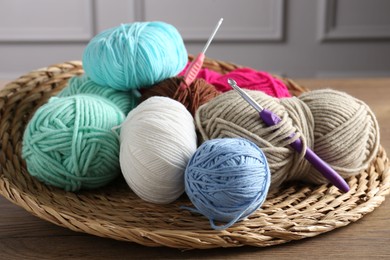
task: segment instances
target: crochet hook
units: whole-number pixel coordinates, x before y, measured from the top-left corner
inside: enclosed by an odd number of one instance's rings
[[[344,192],[348,192],[350,188],[346,181],[332,168],[316,154],[309,148],[307,146],[304,157],[312,164],[312,166],[316,169],[326,178],[334,185],[339,189]],[[281,118],[277,115],[271,111],[264,108],[260,105],[248,94],[241,89],[234,80],[229,78],[228,81],[229,85],[246,101],[258,112],[260,117],[266,125],[271,126],[276,125],[281,122]],[[298,138],[289,145],[300,154],[302,152],[303,146],[302,142],[300,138]],[[294,135],[294,134],[290,136],[291,139]]]
[[[221,18],[210,36],[203,49],[192,62],[189,67],[188,67],[184,76],[184,80],[185,84],[182,82],[180,86],[181,89],[183,89],[190,85],[195,79],[199,72],[202,67],[205,57],[205,53],[214,37],[216,34],[223,21],[223,18]]]

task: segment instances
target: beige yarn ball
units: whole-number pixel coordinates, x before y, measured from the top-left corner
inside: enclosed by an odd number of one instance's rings
[[[368,167],[369,163],[375,158],[379,148],[379,127],[374,114],[365,103],[345,93],[329,89],[306,92],[298,97],[278,99],[269,96],[259,91],[245,91],[265,108],[277,114],[283,120],[276,126],[266,126],[254,109],[234,91],[226,92],[199,108],[196,114],[196,125],[203,141],[216,138],[239,137],[247,138],[257,144],[264,152],[268,160],[271,172],[271,188],[277,187],[286,181],[299,180],[319,184],[329,182],[304,159],[304,154],[297,154],[289,145],[292,141],[289,136],[293,134],[300,136],[305,146],[309,147],[333,168],[344,178],[356,175]]]

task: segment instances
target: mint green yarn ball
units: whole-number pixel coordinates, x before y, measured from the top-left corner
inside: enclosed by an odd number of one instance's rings
[[[48,103],[40,107],[27,125],[24,133],[22,145],[22,157],[26,160],[27,169],[30,174],[46,184],[58,187],[68,191],[77,191],[81,189],[93,189],[106,185],[120,174],[119,155],[119,134],[111,129],[121,124],[125,117],[124,113],[111,102],[97,96],[84,94],[60,98],[54,97],[50,99]]]
[[[89,42],[84,51],[83,56],[83,67],[86,73],[92,80],[101,85],[106,85],[118,90],[124,90],[144,88],[148,88],[157,83],[163,80],[177,75],[186,66],[188,59],[188,55],[182,37],[176,28],[172,25],[164,22],[153,21],[151,22],[136,22],[122,25],[108,29],[98,34]]]
[[[68,82],[67,86],[56,96],[61,97],[65,97],[80,94],[94,94],[105,98],[111,101],[120,108],[126,116],[133,108],[137,106],[140,94],[137,90],[123,91],[116,90],[110,87],[100,85],[91,80],[86,74],[81,76],[75,76],[71,78]]]

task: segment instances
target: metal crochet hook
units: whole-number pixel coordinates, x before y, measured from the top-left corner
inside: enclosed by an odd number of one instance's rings
[[[202,67],[205,57],[205,53],[216,34],[223,21],[223,18],[221,18],[214,29],[203,49],[192,62],[186,71],[184,76],[184,80],[185,84],[183,82],[180,86],[181,89],[184,89],[192,83],[195,79],[199,72]]]
[[[315,169],[316,169],[335,186],[344,192],[349,192],[350,188],[346,181],[332,168],[316,154],[309,148],[306,148],[305,155],[304,157],[310,162]],[[277,115],[271,111],[266,109],[261,106],[250,96],[240,88],[234,80],[229,78],[228,82],[231,87],[238,92],[238,94],[252,106],[259,114],[260,118],[264,121],[266,125],[271,126],[276,125],[281,122],[281,118]],[[302,140],[299,138],[289,145],[300,154],[303,148]],[[294,134],[289,137],[291,138],[294,137]]]

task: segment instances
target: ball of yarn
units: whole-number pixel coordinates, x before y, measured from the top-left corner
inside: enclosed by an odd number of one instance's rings
[[[172,77],[174,78],[169,78],[159,83],[151,88],[146,90],[142,92],[141,100],[145,100],[150,97],[155,96],[162,96],[171,98],[183,104],[192,115],[194,116],[197,109],[202,105],[217,96],[220,92],[216,90],[214,86],[208,83],[202,79],[195,79],[193,83],[185,88],[181,88],[180,85],[183,81],[183,77]]]
[[[86,74],[82,76],[75,76],[71,78],[68,82],[67,86],[56,96],[61,97],[65,97],[80,94],[94,94],[105,98],[111,101],[120,108],[125,115],[138,104],[140,94],[137,90],[125,91],[119,91],[109,87],[99,85],[90,79]]]
[[[174,26],[163,22],[136,22],[128,24],[124,24],[104,31],[95,36],[88,44],[84,50],[83,59],[83,66],[86,73],[92,80],[101,85],[109,86],[119,90],[127,90],[135,88],[148,87],[167,78],[177,75],[185,66],[188,59],[187,52],[182,37]]]
[[[62,188],[67,191],[77,191],[81,189],[91,189],[101,187],[107,184],[120,173],[119,158],[119,135],[110,129],[115,126],[121,124],[125,117],[122,111],[111,102],[97,96],[84,94],[61,98],[53,97],[44,105],[37,110],[27,126],[23,138],[22,155],[26,162],[28,172],[46,184]]]
[[[217,90],[221,92],[225,92],[232,89],[227,80],[230,78],[234,79],[241,88],[261,91],[271,96],[280,98],[287,97],[292,97],[285,83],[281,80],[264,71],[257,71],[250,68],[245,67],[243,68],[238,68],[229,72],[222,74],[207,68],[203,68],[198,72],[197,78],[201,78],[205,80],[210,84],[214,85]],[[182,76],[185,74],[186,70],[190,63],[188,63],[186,67],[178,76]]]
[[[152,97],[143,102],[130,112],[122,125],[120,137],[121,142],[120,151],[120,164],[123,176],[131,189],[142,199],[149,202],[160,204],[167,204],[177,199],[184,191],[184,171],[189,159],[196,150],[197,146],[197,138],[192,116],[181,103],[166,97]]]
[[[245,139],[239,138],[227,138],[223,139],[215,139],[207,141],[202,144],[191,158],[185,172],[185,190],[191,201],[196,207],[195,211],[200,213],[207,217],[210,221],[212,228],[219,230],[227,228],[251,214],[261,206],[266,198],[270,184],[270,172],[266,158],[263,152],[253,143]],[[220,226],[215,224],[216,220],[228,223]]]
[[[375,158],[379,147],[379,128],[374,114],[365,103],[345,93],[328,89],[304,93],[299,97],[279,99],[273,98],[258,91],[247,91],[259,104],[277,114],[283,120],[276,126],[268,127],[259,117],[257,112],[250,106],[236,93],[232,91],[220,95],[198,109],[196,116],[196,125],[204,140],[216,138],[239,137],[246,138],[256,143],[265,153],[268,161],[272,176],[271,188],[279,186],[283,182],[291,180],[301,180],[319,184],[328,181],[319,173],[304,159],[303,154],[298,154],[288,146],[293,141],[288,137],[294,134],[302,139],[304,145],[310,148],[339,173],[342,177],[346,178],[357,174],[368,167],[369,163]]]
[[[230,91],[231,87],[227,81],[230,78],[234,79],[241,88],[252,90],[256,90],[261,91],[271,96],[280,98],[285,97],[291,97],[287,87],[281,80],[274,77],[270,74],[266,72],[262,71],[257,71],[253,69],[249,68],[238,68],[218,78],[211,83],[216,87],[216,89],[222,92]]]

